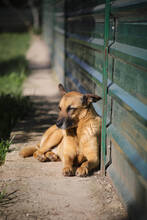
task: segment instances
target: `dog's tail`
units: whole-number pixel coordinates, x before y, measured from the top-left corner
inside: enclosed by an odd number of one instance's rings
[[[34,152],[36,152],[38,150],[38,146],[37,145],[35,146],[29,146],[25,147],[22,149],[21,150],[19,153],[20,156],[26,158],[24,157],[28,157],[33,156]]]

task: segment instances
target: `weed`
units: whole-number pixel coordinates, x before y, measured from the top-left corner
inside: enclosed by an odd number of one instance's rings
[[[0,166],[4,164],[6,155],[7,151],[8,152],[11,142],[12,141],[6,140],[1,140],[0,145]],[[5,194],[2,192],[0,192],[0,201],[3,196]]]
[[[16,202],[17,196],[16,194],[18,190],[13,191],[9,193],[6,192],[6,188],[5,188],[1,190],[0,193],[0,207],[8,207],[8,205],[10,205]]]
[[[5,197],[6,193],[6,189],[2,189],[4,190],[0,191],[0,203]]]
[[[1,192],[0,193],[0,202],[5,196],[5,192],[3,191]]]

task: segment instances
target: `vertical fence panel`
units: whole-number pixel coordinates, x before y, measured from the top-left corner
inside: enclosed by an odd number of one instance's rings
[[[66,5],[67,11],[67,19],[66,24],[67,28],[66,49],[66,68],[65,77],[66,87],[69,89],[75,89],[80,91],[84,93],[87,92],[102,95],[102,83],[103,61],[103,57],[104,35],[104,12],[105,6],[104,1],[99,1],[99,6],[96,1],[77,1],[69,0]],[[95,105],[97,111],[101,116],[102,112],[102,100],[98,104]]]
[[[55,4],[55,16],[54,33],[55,31],[54,40],[54,68],[57,75],[58,79],[61,83],[64,83],[64,70],[65,58],[64,47],[65,37],[64,22],[65,18],[64,13],[64,0],[56,0],[54,4]]]
[[[109,173],[114,183],[127,205],[129,213],[133,214],[133,219],[147,219],[147,142],[147,105],[147,46],[147,1],[122,1],[118,0],[112,2],[111,16],[114,20],[114,24],[113,28],[115,33],[114,39],[109,48],[110,56],[113,60],[112,77],[112,83],[109,89],[109,95],[112,100],[112,116],[111,125],[108,129],[108,137],[111,142],[112,152],[112,163],[108,170]]]
[[[44,0],[42,4],[42,27],[43,37],[45,41],[48,46],[49,52],[49,56],[51,60],[51,64],[52,62],[54,48],[53,50],[53,36],[54,32],[53,34],[54,17],[54,13],[53,0]]]

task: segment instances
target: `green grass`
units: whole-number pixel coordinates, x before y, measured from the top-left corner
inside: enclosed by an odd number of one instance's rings
[[[0,36],[0,157],[3,156],[3,152],[5,148],[7,153],[7,139],[9,139],[10,133],[15,124],[17,120],[23,117],[30,109],[30,103],[27,97],[22,97],[22,85],[29,73],[28,68],[28,63],[25,55],[30,43],[30,33],[2,33]],[[5,139],[6,143],[3,141]]]
[[[24,56],[29,46],[30,42],[30,34],[28,33],[3,33],[1,34],[0,35],[0,62],[8,61],[15,58],[15,57]]]
[[[12,94],[16,96],[16,95],[20,95],[22,91],[22,87],[21,86],[23,82],[26,77],[25,70],[23,72],[23,69],[19,75],[15,72],[13,72],[7,75],[1,76],[0,77],[0,94]]]
[[[8,94],[12,94],[16,95],[21,94],[22,87],[21,87],[23,82],[27,75],[28,74],[27,61],[25,57],[26,52],[29,46],[30,40],[30,36],[28,33],[22,34],[12,34],[7,33],[3,34],[0,34],[0,95],[1,93]]]
[[[5,198],[6,194],[6,190],[4,188],[1,192],[0,190],[0,205]]]
[[[6,154],[8,152],[11,142],[12,141],[6,140],[1,140],[0,145],[0,166],[3,165],[5,160]]]

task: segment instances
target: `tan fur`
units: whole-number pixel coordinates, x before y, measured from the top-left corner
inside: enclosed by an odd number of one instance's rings
[[[19,154],[20,156],[25,158],[26,157],[32,156],[35,151],[37,151],[37,147],[35,146],[29,146],[24,148],[19,152]]]
[[[68,176],[74,175],[81,176],[87,176],[89,173],[91,171],[99,166],[99,152],[101,141],[101,118],[97,114],[94,109],[91,103],[98,101],[100,97],[90,94],[84,95],[78,92],[73,91],[73,92],[66,93],[61,83],[58,88],[63,96],[60,101],[59,106],[60,110],[56,125],[54,125],[47,130],[42,137],[41,141],[39,145],[39,149],[31,147],[28,147],[21,150],[20,155],[26,157],[32,155],[40,161],[57,161],[60,159],[63,163],[63,175]],[[74,166],[75,158],[79,166],[75,172]]]

